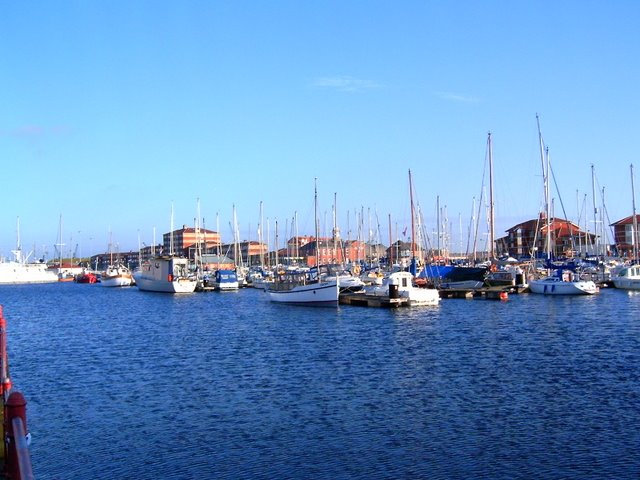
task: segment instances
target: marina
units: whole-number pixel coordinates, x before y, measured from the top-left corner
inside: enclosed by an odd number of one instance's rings
[[[640,214],[636,209],[637,92],[640,64],[635,61],[640,2],[555,2],[552,9],[529,2],[353,2],[202,2],[6,2],[2,18],[3,97],[2,150],[5,178],[0,223],[0,362],[1,419],[0,480],[173,479],[260,480],[640,480]]]
[[[436,306],[408,308],[361,308],[342,304],[332,309],[283,305],[270,301],[265,291],[250,288],[228,293],[173,295],[149,293],[135,288],[110,289],[86,284],[3,285],[0,292],[9,328],[12,380],[27,397],[33,468],[37,478],[176,478],[390,478],[495,479],[556,478],[579,479],[632,478],[640,467],[635,451],[640,428],[637,398],[640,391],[640,322],[640,293],[608,288],[593,296],[510,295],[507,301],[460,301],[444,299]]]

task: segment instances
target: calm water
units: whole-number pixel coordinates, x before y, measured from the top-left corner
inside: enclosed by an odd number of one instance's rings
[[[262,292],[249,289],[233,293],[212,293],[175,296],[105,288],[95,285],[57,284],[32,286],[2,286],[0,298],[7,319],[11,371],[15,386],[27,396],[33,467],[37,479],[343,479],[532,479],[609,479],[640,478],[640,295],[608,289],[593,297],[553,298],[530,295],[510,296],[508,302],[446,299],[436,308],[389,310],[343,306],[336,310],[272,305]]]

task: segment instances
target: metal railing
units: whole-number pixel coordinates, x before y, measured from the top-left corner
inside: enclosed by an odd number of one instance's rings
[[[34,479],[29,448],[26,417],[26,401],[22,393],[12,389],[11,381],[9,375],[6,332],[6,320],[3,314],[3,309],[0,304],[0,400],[2,404],[0,411],[1,419],[0,426],[3,444],[0,448],[0,453],[4,459],[4,468],[2,474],[5,478],[13,480],[30,480]]]

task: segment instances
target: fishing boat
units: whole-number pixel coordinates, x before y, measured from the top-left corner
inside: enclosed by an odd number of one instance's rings
[[[98,283],[98,276],[92,272],[90,272],[85,270],[79,274],[78,273],[75,277],[75,282],[78,283],[82,283],[91,284]]]
[[[308,270],[300,271],[280,271],[273,282],[267,287],[266,292],[272,302],[283,303],[295,305],[324,306],[338,306],[339,292],[339,277],[327,281],[316,266]],[[315,259],[319,259],[319,251],[317,211],[317,186],[314,186],[315,249]]]
[[[143,265],[133,273],[133,277],[138,288],[143,291],[171,293],[191,293],[195,291],[197,280],[189,275],[188,259],[171,255],[165,256],[157,256]]]
[[[414,276],[409,272],[405,271],[401,271],[392,273],[384,279],[381,285],[372,285],[364,287],[365,294],[379,296],[392,297],[395,293],[400,298],[407,298],[409,306],[439,305],[440,299],[438,290],[431,288],[425,288],[414,286]]]
[[[267,287],[266,291],[271,301],[281,303],[296,305],[323,306],[337,306],[339,295],[339,280],[337,279],[326,281],[319,276],[317,268],[313,268],[307,271],[285,271],[279,272],[274,281]]]
[[[612,281],[615,287],[620,289],[633,290],[640,290],[640,265],[632,265],[621,268],[616,275],[612,276]]]
[[[110,264],[101,276],[101,285],[105,287],[124,287],[131,286],[134,281],[131,271],[125,266],[121,264]]]
[[[124,287],[131,286],[134,282],[132,274],[128,267],[127,267],[117,260],[114,264],[112,235],[110,231],[109,246],[109,256],[110,254],[109,264],[101,276],[101,285],[105,287]]]

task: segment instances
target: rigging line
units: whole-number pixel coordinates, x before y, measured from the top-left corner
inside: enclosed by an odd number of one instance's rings
[[[471,210],[471,214],[467,234],[467,242],[466,246],[465,257],[469,258],[470,254],[469,250],[471,245],[471,241],[472,233],[474,228],[475,214],[475,198],[474,196]]]
[[[615,237],[614,231],[611,220],[610,220],[604,197],[604,186],[602,189],[602,201],[603,215],[606,220],[609,227],[608,229],[604,230],[606,233],[606,238],[607,244],[613,243],[611,239]]]
[[[615,238],[613,227],[611,225],[611,221],[608,214],[608,209],[607,211],[604,195],[604,187],[600,187],[597,175],[596,175],[594,171],[594,177],[598,192],[601,192],[600,199],[602,204],[603,214],[606,219],[607,223],[609,227],[606,231],[606,239],[608,243],[612,243],[611,240],[612,236]],[[603,233],[605,230],[603,227]]]
[[[568,219],[567,215],[561,195],[558,186],[556,179],[554,170],[552,165],[550,165],[551,176],[553,180],[556,191],[558,196],[565,221],[571,223]],[[571,241],[572,250],[575,250],[575,246],[576,244],[572,228],[568,228]]]

